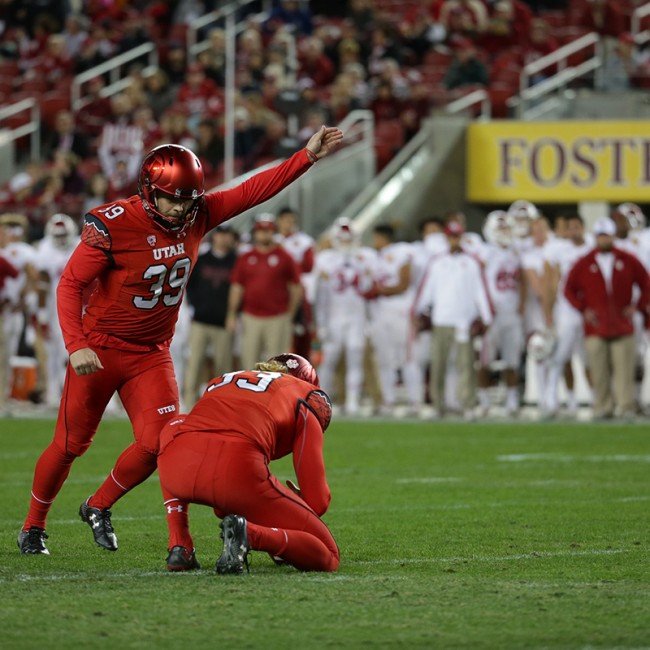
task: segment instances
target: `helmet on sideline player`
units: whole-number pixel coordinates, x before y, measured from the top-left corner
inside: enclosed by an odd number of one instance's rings
[[[268,364],[275,363],[285,367],[286,373],[319,387],[319,380],[316,371],[308,360],[298,354],[292,353],[283,353],[270,358],[264,363]]]
[[[627,220],[629,224],[630,230],[635,231],[643,230],[646,226],[646,217],[641,209],[637,204],[630,202],[624,202],[616,207],[615,211],[623,215]]]
[[[45,226],[45,236],[51,240],[55,247],[63,250],[69,247],[78,233],[77,227],[74,221],[69,215],[62,213],[56,213],[49,218]]]
[[[508,208],[507,213],[513,220],[513,233],[515,237],[522,239],[530,235],[530,222],[535,219],[541,216],[536,206],[531,202],[524,200],[516,200]]]
[[[350,250],[358,245],[358,236],[353,227],[353,225],[349,219],[341,217],[334,222],[331,228],[331,239],[333,248],[345,252]]]
[[[513,220],[505,210],[495,210],[488,213],[485,219],[482,231],[485,239],[488,243],[506,248],[512,244],[513,232],[512,224]]]
[[[138,191],[145,209],[159,227],[167,231],[180,234],[192,225],[205,193],[203,169],[197,156],[188,149],[179,145],[171,144],[164,144],[153,149],[147,154],[142,163],[139,176]],[[184,199],[193,201],[191,207],[181,220],[167,217],[158,210],[157,200],[160,193],[171,199]]]

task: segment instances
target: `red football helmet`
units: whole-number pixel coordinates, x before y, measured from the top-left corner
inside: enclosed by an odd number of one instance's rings
[[[144,208],[158,226],[165,230],[179,234],[183,233],[193,223],[205,193],[204,182],[204,173],[200,162],[196,155],[184,147],[172,144],[165,144],[155,148],[147,154],[141,165],[138,189]],[[193,203],[183,219],[179,220],[164,216],[157,208],[157,193],[161,193],[171,198],[191,199]]]
[[[319,388],[319,382],[317,374],[315,370],[309,361],[300,355],[292,353],[285,353],[269,358],[268,362],[274,361],[286,366],[290,375],[308,382]]]

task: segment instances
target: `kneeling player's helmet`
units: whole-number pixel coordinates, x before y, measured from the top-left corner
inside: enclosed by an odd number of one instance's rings
[[[193,223],[205,193],[203,169],[197,156],[186,148],[179,145],[165,144],[155,148],[146,155],[141,166],[138,189],[144,208],[158,226],[165,230],[181,234]],[[158,194],[162,194],[170,198],[193,200],[192,205],[181,221],[164,216],[158,209],[157,202]]]
[[[319,382],[317,374],[310,362],[302,356],[292,353],[283,353],[270,358],[267,362],[276,362],[283,365],[287,368],[287,373],[295,377],[308,382],[317,387],[319,386]]]

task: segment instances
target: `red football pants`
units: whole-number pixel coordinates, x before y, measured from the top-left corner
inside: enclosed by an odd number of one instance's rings
[[[170,354],[167,349],[145,352],[133,352],[101,348],[95,350],[105,368],[90,375],[79,376],[68,366],[54,439],[65,452],[75,456],[81,455],[90,446],[106,407],[112,396],[117,391],[131,422],[136,442],[147,451],[155,455],[158,451],[160,430],[168,420],[178,414],[178,390]]]
[[[271,473],[263,455],[252,443],[239,439],[207,433],[186,433],[178,436],[165,447],[158,459],[158,471],[163,488],[180,499],[210,506],[221,519],[230,513],[244,516],[248,523],[249,542],[252,549],[269,552],[301,570],[335,571],[339,563],[339,550],[328,528],[306,503],[277,480]]]
[[[95,348],[104,369],[90,375],[79,376],[68,366],[63,393],[53,440],[40,457],[35,468],[29,512],[24,527],[36,526],[45,528],[45,520],[51,506],[67,477],[74,459],[84,453],[91,444],[109,399],[117,390],[132,423],[135,442],[122,453],[111,475],[98,493],[100,503],[93,503],[97,508],[109,507],[115,500],[150,476],[155,469],[160,433],[165,423],[178,413],[178,391],[170,355],[167,349],[145,352],[131,352],[101,348]]]

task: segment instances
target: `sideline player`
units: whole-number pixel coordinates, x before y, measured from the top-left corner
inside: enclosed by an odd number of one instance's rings
[[[500,358],[503,363],[503,380],[506,386],[505,412],[507,417],[516,416],[519,410],[518,368],[523,347],[523,324],[522,315],[524,296],[521,263],[519,256],[513,247],[512,220],[504,210],[490,211],[486,217],[483,232],[487,243],[483,247],[482,261],[484,265],[484,273],[490,297],[495,310],[494,320],[483,338],[480,354],[478,380],[479,389],[478,394],[481,418],[489,414],[491,404],[489,392],[490,376],[490,365]]]
[[[37,324],[40,336],[42,337],[47,359],[46,376],[46,402],[48,406],[53,407],[59,404],[62,394],[68,357],[57,314],[56,291],[64,269],[79,241],[77,225],[69,215],[57,212],[45,224],[45,237],[36,244],[37,253],[36,264],[39,274],[38,292],[39,308],[37,314]]]
[[[370,248],[361,246],[360,238],[347,218],[338,218],[330,229],[332,248],[317,252],[315,267],[315,297],[314,308],[318,334],[322,347],[322,359],[319,369],[320,378],[324,390],[332,395],[334,390],[336,367],[344,353],[345,360],[345,411],[347,415],[358,415],[363,381],[363,358],[368,322],[368,305],[364,295],[372,289],[375,252]]]
[[[103,485],[80,506],[80,517],[91,527],[96,543],[109,550],[117,550],[117,540],[112,526],[110,506],[155,471],[160,431],[165,423],[178,413],[178,390],[169,349],[183,293],[204,234],[222,222],[274,196],[337,146],[343,135],[336,127],[323,127],[311,137],[306,146],[280,165],[258,174],[238,186],[225,191],[205,194],[203,169],[196,155],[179,145],[159,145],[146,156],[141,166],[138,195],[93,209],[86,215],[81,240],[64,271],[57,293],[60,323],[70,358],[54,438],[37,461],[28,515],[18,537],[18,547],[25,554],[50,554],[45,544],[46,518],[52,504],[67,477],[73,461],[89,448],[109,399],[117,391],[133,425],[135,442],[123,451]],[[171,547],[177,546],[175,530],[187,519],[186,509],[165,498]],[[97,284],[82,315],[82,299],[85,288]]]
[[[211,381],[202,397],[189,414],[170,421],[162,431],[158,469],[163,489],[184,501],[210,506],[222,521],[223,551],[215,566],[219,574],[242,573],[250,549],[268,552],[278,562],[285,562],[300,570],[335,571],[339,563],[339,551],[332,535],[320,518],[328,509],[331,497],[326,478],[323,456],[323,435],[331,420],[331,404],[327,394],[320,390],[317,374],[309,362],[298,354],[284,353],[257,364],[254,370],[228,373]],[[270,472],[268,462],[292,454],[298,486],[287,480],[287,488]],[[188,528],[182,549],[194,548]],[[198,569],[194,552],[190,556]]]

